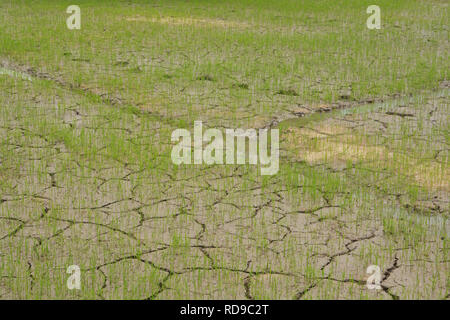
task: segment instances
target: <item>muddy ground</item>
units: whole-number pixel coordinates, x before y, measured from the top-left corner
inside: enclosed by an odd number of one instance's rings
[[[254,166],[174,166],[170,161],[170,132],[175,129],[167,119],[156,118],[139,108],[129,109],[127,105],[16,67],[15,73],[2,76],[0,128],[0,297],[4,299],[41,298],[242,299],[266,298],[285,299],[412,299],[449,299],[448,238],[449,234],[448,87],[415,96],[337,108],[311,105],[300,106],[284,119],[280,116],[263,124],[281,129],[281,166],[279,174],[262,178]],[[81,266],[82,290],[68,290],[66,268],[73,264]],[[382,272],[381,290],[369,290],[366,285],[368,265],[379,265]]]

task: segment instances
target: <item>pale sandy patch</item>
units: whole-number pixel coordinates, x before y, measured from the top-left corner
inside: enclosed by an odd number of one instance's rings
[[[343,161],[352,160],[352,161],[359,160],[386,160],[392,157],[392,153],[386,152],[385,148],[379,147],[366,146],[357,144],[328,141],[321,141],[320,146],[321,151],[313,152],[307,152],[305,155],[305,160],[311,163],[321,162],[324,160],[345,160]]]
[[[32,81],[32,80],[31,76],[25,73],[6,68],[0,67],[0,75],[7,75],[11,77],[18,78],[20,78],[24,80]]]
[[[202,18],[180,17],[151,17],[136,16],[124,18],[126,21],[143,22],[157,23],[161,24],[174,25],[186,25],[203,26],[207,26],[227,28],[240,28],[242,29],[250,27],[251,25],[245,22],[231,21],[219,19]]]
[[[439,189],[450,190],[450,170],[443,165],[435,161],[428,160],[424,162],[406,155],[395,153],[384,146],[371,146],[365,138],[352,134],[348,128],[332,125],[332,126],[323,121],[312,128],[289,128],[287,131],[286,143],[289,150],[294,152],[294,156],[298,159],[305,161],[311,165],[321,163],[335,163],[341,161],[363,161],[375,169],[379,169],[383,167],[388,168],[405,176],[411,177],[420,185],[434,190]]]

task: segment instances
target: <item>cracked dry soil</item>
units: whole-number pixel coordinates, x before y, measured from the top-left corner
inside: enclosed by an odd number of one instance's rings
[[[207,299],[447,299],[449,288],[448,238],[449,234],[448,90],[429,92],[417,97],[394,100],[364,112],[331,112],[319,120],[308,122],[288,121],[281,129],[281,168],[277,175],[262,178],[253,166],[174,166],[170,159],[170,133],[176,128],[170,120],[123,106],[123,101],[115,101],[35,73],[32,81],[6,76],[1,77],[0,107],[0,297],[4,299],[51,298]],[[365,269],[374,263],[382,269],[382,290],[367,290]],[[82,290],[68,291],[66,268],[73,263],[81,267]]]

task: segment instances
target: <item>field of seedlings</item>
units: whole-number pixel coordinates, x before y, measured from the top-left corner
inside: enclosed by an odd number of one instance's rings
[[[74,0],[0,0],[0,299],[450,299],[450,117],[449,40],[450,2],[444,0]],[[193,130],[195,121],[202,121],[205,128],[279,129],[279,170],[274,175],[262,175],[258,164],[173,164],[173,131],[179,129]],[[368,6],[377,4],[381,11],[381,28],[368,29]],[[68,6],[80,6],[81,29],[68,28]],[[379,266],[380,288],[371,290],[367,284],[369,266]],[[70,288],[68,267],[78,265],[81,285]]]

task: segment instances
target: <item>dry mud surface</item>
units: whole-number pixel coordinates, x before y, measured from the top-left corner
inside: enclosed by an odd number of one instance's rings
[[[449,234],[448,89],[393,101],[380,106],[371,105],[365,112],[325,112],[322,118],[308,123],[307,116],[281,123],[281,169],[276,176],[262,178],[252,166],[174,166],[170,160],[170,134],[175,128],[168,119],[160,119],[83,90],[76,90],[51,79],[33,76],[33,80],[8,74],[1,76],[0,113],[0,297],[4,299],[45,298],[240,299],[361,299],[445,299],[449,297],[448,238]],[[81,267],[82,289],[70,291],[66,288],[67,267],[73,263]],[[369,290],[366,286],[368,265],[379,265],[382,272],[381,290]]]

